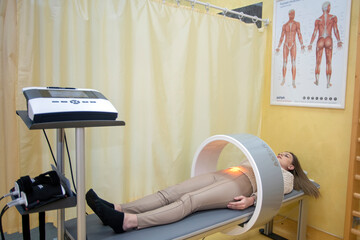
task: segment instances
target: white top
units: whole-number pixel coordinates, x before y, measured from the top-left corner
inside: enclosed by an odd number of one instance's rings
[[[288,171],[287,171],[282,168],[281,169],[282,173],[284,182],[284,194],[290,193],[293,189],[294,182],[294,178],[293,174]],[[246,162],[240,165],[244,168],[244,171],[243,171],[249,179],[251,183],[253,189],[253,193],[255,193],[257,192],[257,188],[255,175],[251,166],[249,162]]]

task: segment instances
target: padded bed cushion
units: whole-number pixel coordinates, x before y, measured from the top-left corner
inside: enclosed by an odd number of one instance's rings
[[[251,207],[244,210],[240,210],[220,209],[203,211],[195,213],[187,217],[180,221],[170,224],[164,225],[138,230],[127,232],[120,234],[115,234],[109,226],[104,226],[98,217],[94,214],[89,215],[86,217],[87,235],[87,240],[96,240],[100,239],[113,240],[117,239],[126,240],[153,239],[159,240],[174,239],[184,239],[215,229],[233,222],[237,222],[241,223],[246,222],[253,212],[255,208]],[[76,239],[77,225],[76,219],[72,219],[65,222],[65,226],[70,238]],[[284,198],[283,203],[292,201],[298,199],[304,195],[302,191],[293,190],[291,193],[285,195]]]

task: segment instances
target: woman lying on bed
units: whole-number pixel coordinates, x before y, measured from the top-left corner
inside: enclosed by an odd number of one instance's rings
[[[256,187],[255,176],[250,165],[245,164],[240,166],[227,169],[194,177],[179,184],[167,188],[129,203],[123,204],[112,204],[98,197],[96,193],[91,189],[86,193],[86,200],[89,206],[102,221],[105,225],[109,225],[117,234],[128,230],[145,228],[153,226],[171,223],[180,220],[196,211],[220,208],[228,208],[241,210],[253,205],[256,201]],[[307,177],[304,173],[296,156],[290,152],[282,152],[276,156],[280,163],[284,181],[284,194],[291,192],[293,188],[297,190],[302,190],[306,194],[316,198],[320,195],[318,190],[312,182]]]

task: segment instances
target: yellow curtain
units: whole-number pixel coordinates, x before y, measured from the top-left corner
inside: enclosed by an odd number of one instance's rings
[[[0,143],[0,195],[2,196],[8,193],[11,187],[20,176],[19,145],[17,118],[15,113],[16,105],[17,79],[17,66],[18,62],[17,45],[17,20],[16,1],[0,1],[0,85]],[[11,226],[10,232],[17,228],[13,226],[20,226],[19,215],[14,209],[10,209],[6,213],[5,217],[3,219],[3,227]],[[4,205],[4,199],[1,203],[0,208],[2,209]]]
[[[26,110],[26,104],[21,88],[31,86],[62,86],[98,89],[113,103],[119,112],[119,119],[126,122],[126,127],[110,127],[86,129],[86,183],[87,189],[92,187],[102,196],[113,202],[124,202],[140,197],[189,177],[192,159],[196,149],[204,139],[214,134],[247,133],[258,135],[261,117],[261,100],[264,77],[264,61],[266,30],[258,30],[254,24],[247,25],[236,20],[158,1],[144,0],[111,0],[101,1],[91,0],[53,1],[3,0],[1,4],[1,49],[0,131],[1,135],[0,156],[1,195],[6,194],[19,177],[25,175],[35,176],[50,169],[52,162],[49,150],[41,130],[28,130],[15,113],[15,109]],[[20,230],[19,215],[13,210],[6,213],[3,220],[5,231],[11,232]],[[75,163],[74,144],[74,131],[68,128],[66,132],[74,167]],[[55,130],[47,130],[48,134],[55,150]],[[47,213],[47,221],[56,221],[55,212]],[[75,217],[75,209],[66,210],[67,218]],[[69,165],[66,161],[66,175],[70,180]],[[35,217],[31,222],[34,227],[37,223]]]

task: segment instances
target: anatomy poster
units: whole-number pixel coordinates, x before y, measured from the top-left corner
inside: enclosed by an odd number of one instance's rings
[[[344,108],[345,104],[345,96],[347,73],[347,65],[349,38],[350,10],[351,0],[274,0],[273,40],[272,51],[271,104],[282,105],[315,107],[336,108]]]

